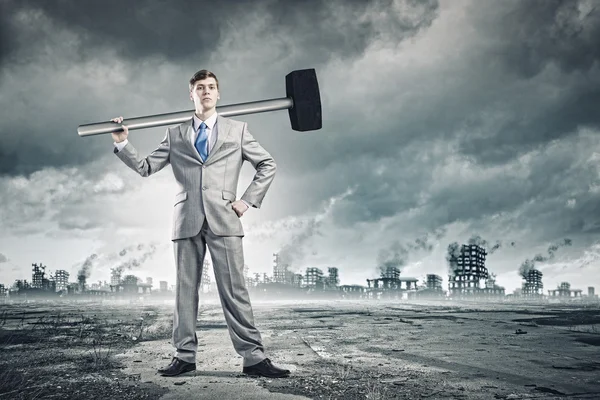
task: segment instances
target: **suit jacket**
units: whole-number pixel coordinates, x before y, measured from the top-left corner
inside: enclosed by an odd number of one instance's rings
[[[248,130],[247,123],[223,117],[217,115],[218,138],[204,163],[190,140],[192,133],[192,118],[177,126],[167,128],[165,136],[158,148],[145,158],[140,157],[134,146],[129,143],[120,151],[114,153],[127,165],[144,177],[150,176],[170,164],[179,189],[175,196],[173,213],[172,240],[192,237],[198,234],[205,220],[216,235],[223,236],[244,236],[242,223],[230,204],[236,200],[238,180],[243,162],[249,161],[257,172],[241,198],[254,208],[259,208],[275,176],[276,166],[273,158],[254,138]]]

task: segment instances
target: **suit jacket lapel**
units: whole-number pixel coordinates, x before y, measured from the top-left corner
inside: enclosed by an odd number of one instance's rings
[[[193,118],[189,119],[191,120],[185,122],[181,124],[180,129],[180,134],[187,147],[191,150],[193,154],[195,159],[201,163],[203,162],[197,150],[193,144],[192,145],[191,139],[193,136],[193,123],[192,125]]]
[[[229,136],[231,127],[228,119],[217,115],[217,129],[218,135],[217,140],[214,146],[211,150],[206,161],[206,163],[210,162],[214,155],[219,149],[223,143],[227,138]]]

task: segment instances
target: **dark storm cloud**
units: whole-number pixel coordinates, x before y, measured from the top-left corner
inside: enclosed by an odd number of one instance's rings
[[[577,163],[583,153],[567,149],[583,138],[577,137],[578,127],[600,127],[600,114],[597,110],[600,99],[600,64],[590,62],[598,58],[599,28],[598,10],[591,11],[586,2],[486,2],[472,1],[464,12],[468,17],[461,24],[460,32],[474,31],[476,36],[456,35],[442,41],[449,46],[453,39],[467,44],[458,48],[456,58],[449,52],[443,52],[438,63],[418,73],[399,64],[398,75],[382,74],[382,78],[395,84],[388,90],[375,79],[367,81],[372,85],[377,118],[362,122],[349,110],[362,108],[360,102],[341,94],[334,100],[343,106],[329,108],[325,135],[319,138],[319,151],[315,152],[313,142],[301,142],[302,138],[288,138],[294,144],[278,152],[288,165],[300,170],[311,168],[331,172],[321,189],[325,196],[357,182],[361,182],[343,209],[337,210],[336,220],[346,226],[361,221],[374,221],[416,208],[426,202],[418,223],[428,229],[458,221],[472,222],[497,213],[511,213],[534,199],[541,210],[565,206],[567,187],[578,192],[582,182],[595,181],[594,173]],[[470,168],[489,167],[508,167],[518,170],[519,158],[529,152],[536,161],[526,179],[519,173],[494,174],[488,179],[459,180],[459,172],[447,179],[457,184],[430,188],[432,174],[449,153],[429,150],[445,140],[453,153],[456,139],[458,151]],[[597,214],[597,194],[583,195],[578,194],[577,204],[564,217],[570,233],[584,227],[591,231],[590,217]],[[365,62],[375,75],[383,64]],[[307,164],[305,157],[297,157],[293,154],[315,154]],[[555,142],[566,146],[544,153]],[[380,165],[388,167],[378,174],[372,172]],[[446,22],[443,29],[454,29],[453,25]],[[593,140],[587,140],[588,145],[597,146]],[[310,182],[311,190],[315,190],[315,182]],[[530,219],[524,218],[522,223],[531,223]]]
[[[598,69],[600,58],[600,8],[597,2],[586,1],[534,0],[532,1],[486,2],[474,3],[473,12],[475,28],[488,43],[480,56],[489,61],[486,65],[492,77],[495,73],[497,80],[511,79],[516,87],[522,85],[522,98],[517,97],[508,119],[498,124],[496,134],[486,137],[466,137],[462,143],[462,151],[483,163],[502,163],[532,149],[539,144],[572,134],[580,127],[600,127],[600,115],[597,111],[597,106],[600,102],[600,73]],[[490,91],[488,96],[503,105],[497,93]],[[539,86],[534,88],[526,82],[539,82]]]
[[[16,58],[16,54],[22,56],[26,47],[36,48],[35,42],[26,43],[32,39],[43,39],[44,32],[36,32],[40,37],[27,37],[27,31],[22,25],[23,21],[16,18],[21,11],[30,12],[41,11],[59,27],[66,28],[78,35],[83,41],[82,56],[92,56],[97,49],[108,47],[115,49],[121,57],[135,60],[141,57],[163,56],[169,58],[181,59],[207,51],[220,37],[219,25],[224,22],[222,16],[231,14],[229,2],[205,2],[181,0],[176,2],[156,1],[142,1],[96,0],[89,1],[59,0],[47,1],[39,0],[9,1],[5,2],[2,23],[11,32],[10,39],[5,39],[3,58],[8,62],[23,63],[22,57]]]
[[[377,98],[379,113],[387,118],[378,121],[377,140],[365,141],[361,133],[366,127],[358,123],[344,132],[344,141],[323,141],[322,146],[329,154],[336,152],[339,159],[350,161],[362,155],[384,157],[394,155],[398,148],[416,141],[424,145],[429,139],[459,136],[461,152],[481,164],[500,165],[555,139],[574,134],[578,127],[600,127],[600,117],[596,105],[600,103],[600,71],[597,66],[600,38],[600,9],[585,8],[586,2],[472,2],[466,11],[469,16],[465,23],[477,33],[477,40],[462,38],[473,44],[460,53],[460,60],[446,57],[447,65],[442,61],[435,69],[416,76],[414,81],[401,81],[398,92]],[[331,125],[346,126],[345,115],[338,115],[328,121]],[[405,93],[411,93],[409,100],[400,101],[393,97]],[[331,159],[321,158],[317,167],[322,167]],[[380,65],[373,64],[375,72]],[[522,70],[531,71],[525,75]]]
[[[6,35],[2,43],[2,59],[10,58],[10,62],[20,62],[12,56],[33,38],[24,36],[20,20],[14,20],[19,11],[40,10],[59,26],[66,27],[83,39],[85,46],[81,51],[91,57],[96,49],[106,47],[116,49],[121,57],[134,60],[141,58],[159,56],[171,60],[193,59],[210,56],[224,33],[245,24],[255,23],[255,17],[264,18],[263,36],[289,37],[288,52],[293,47],[301,52],[305,52],[312,61],[322,62],[335,55],[345,57],[361,54],[374,38],[393,39],[400,41],[415,34],[421,29],[430,25],[436,16],[437,2],[432,0],[419,2],[407,1],[401,9],[395,10],[391,0],[374,2],[361,0],[345,1],[259,1],[250,3],[238,0],[214,2],[188,0],[123,2],[119,0],[83,1],[66,0],[48,1],[25,0],[21,1],[7,1],[3,7],[2,24],[10,35]]]
[[[483,24],[495,22],[486,29],[489,34],[494,35],[498,41],[497,48],[502,55],[501,60],[509,70],[525,78],[530,78],[538,74],[550,63],[554,63],[565,73],[589,70],[600,57],[600,10],[598,2],[585,0],[575,1],[551,0],[537,0],[523,1],[514,0],[502,3],[511,5],[503,12],[498,12],[498,4],[487,2],[488,11],[480,14],[483,18],[478,20]],[[486,19],[492,17],[492,22]]]
[[[127,109],[132,112],[130,104],[140,104],[139,99],[102,73],[94,76],[95,68],[116,60],[127,61],[123,75],[131,87],[143,86],[132,80],[142,71],[145,60],[166,60],[173,65],[197,65],[199,60],[206,62],[229,51],[227,42],[222,47],[223,39],[250,28],[268,48],[268,57],[293,57],[293,65],[318,67],[332,58],[350,59],[363,54],[367,46],[378,40],[398,43],[428,27],[437,16],[437,1],[399,3],[402,8],[394,8],[392,1],[298,1],[280,2],[266,1],[249,3],[237,1],[205,2],[182,0],[177,2],[155,1],[138,2],[104,1],[9,1],[2,2],[0,52],[0,77],[11,77],[2,81],[5,85],[11,83],[11,89],[0,87],[12,99],[5,111],[10,117],[0,122],[0,136],[5,140],[0,148],[0,175],[29,174],[47,166],[84,165],[106,154],[106,141],[76,138],[74,131],[79,124],[95,122],[110,109]],[[92,80],[99,76],[102,81],[102,93],[84,94],[91,89],[69,70],[85,63],[86,68],[80,73]],[[154,112],[149,101],[143,109],[146,114]],[[145,96],[143,87],[138,95]],[[98,104],[105,104],[100,112]]]

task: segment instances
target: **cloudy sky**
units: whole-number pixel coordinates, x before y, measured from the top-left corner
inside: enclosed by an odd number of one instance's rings
[[[526,262],[543,271],[546,290],[568,280],[577,289],[600,285],[600,1],[438,1],[272,1],[172,1],[45,1],[1,0],[0,11],[0,282],[10,286],[16,279],[31,279],[31,263],[43,263],[49,272],[65,268],[74,277],[85,264],[93,281],[110,279],[110,268],[124,265],[139,277],[174,282],[175,272],[170,234],[173,198],[177,190],[169,167],[148,178],[141,178],[114,156],[110,134],[80,138],[76,131],[79,124],[192,109],[186,86],[191,75],[202,67],[214,71],[221,83],[221,105],[285,96],[284,76],[292,70],[315,67],[320,85],[324,118],[322,130],[304,133],[292,131],[285,111],[235,117],[248,122],[251,132],[276,159],[279,171],[259,211],[251,208],[244,216],[246,261],[251,272],[272,273],[272,253],[279,252],[297,272],[309,267],[339,267],[341,284],[362,284],[378,275],[380,265],[399,264],[403,275],[423,279],[427,273],[441,274],[447,282],[447,252],[452,243],[482,242],[489,250],[486,265],[508,293],[521,285],[519,269]],[[163,137],[165,127],[132,131],[129,139],[144,155],[152,151]],[[253,168],[245,164],[237,193],[241,195],[253,177]]]

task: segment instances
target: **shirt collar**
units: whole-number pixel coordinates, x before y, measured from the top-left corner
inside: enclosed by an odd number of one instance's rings
[[[217,118],[217,112],[215,112],[205,121],[203,122],[207,125],[208,129],[212,130],[216,122]],[[198,118],[194,112],[193,119],[193,126],[196,131],[199,129],[200,125],[203,121]]]

